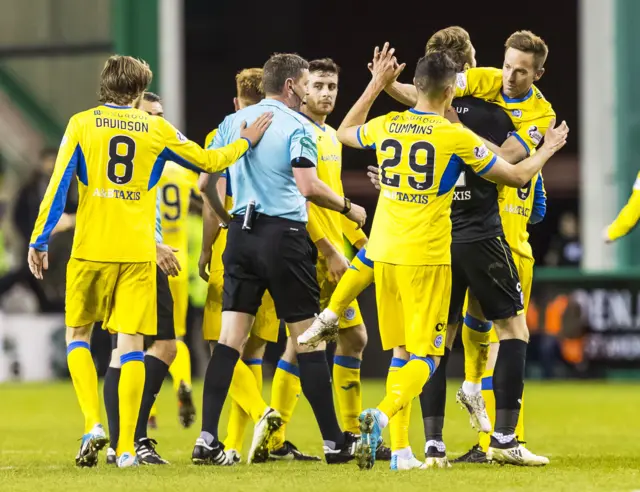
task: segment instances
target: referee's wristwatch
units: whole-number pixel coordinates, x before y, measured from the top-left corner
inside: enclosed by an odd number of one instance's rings
[[[346,197],[344,197],[344,207],[342,211],[341,210],[341,214],[345,215],[350,212],[351,208],[351,200]]]

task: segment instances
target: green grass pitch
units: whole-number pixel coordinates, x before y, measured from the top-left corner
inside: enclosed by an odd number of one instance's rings
[[[337,466],[291,462],[249,466],[244,464],[233,468],[199,467],[190,464],[190,454],[199,430],[199,423],[186,431],[178,425],[175,398],[168,383],[159,397],[159,429],[150,434],[159,441],[159,453],[172,462],[170,466],[120,470],[104,466],[104,451],[98,468],[76,469],[74,460],[82,427],[81,415],[70,383],[0,385],[0,491],[12,492],[25,491],[139,491],[153,490],[189,492],[200,490],[225,491],[365,492],[374,491],[479,490],[502,491],[528,490],[545,491],[640,490],[640,457],[638,442],[640,431],[640,385],[624,383],[574,383],[529,383],[526,388],[527,441],[533,451],[550,456],[551,464],[545,468],[530,469],[492,465],[459,465],[449,470],[419,470],[408,472],[390,472],[387,463],[378,463],[372,471],[360,472],[354,463]],[[450,457],[455,457],[468,449],[475,439],[465,412],[456,407],[454,395],[458,382],[450,382],[445,437]],[[305,451],[321,454],[320,435],[307,402],[302,400],[288,429],[288,438]],[[422,460],[424,441],[418,400],[413,407],[411,439],[414,451]],[[381,381],[365,381],[364,386],[364,405],[374,405],[383,396],[384,386]],[[195,385],[196,402],[201,402],[201,385]],[[221,432],[225,436],[226,421],[222,421]],[[249,428],[245,439],[251,439]]]

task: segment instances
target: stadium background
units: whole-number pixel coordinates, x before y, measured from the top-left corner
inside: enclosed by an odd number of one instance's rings
[[[515,29],[529,29],[542,36],[551,47],[545,74],[538,86],[573,130],[567,147],[544,169],[549,208],[544,222],[530,229],[537,264],[532,309],[528,319],[532,332],[530,377],[637,377],[640,358],[640,234],[634,233],[615,246],[604,246],[600,234],[627,199],[640,162],[640,103],[632,96],[640,65],[635,49],[640,43],[640,33],[633,24],[640,14],[640,3],[633,0],[570,0],[515,9],[513,2],[493,0],[488,10],[477,2],[427,3],[400,6],[371,2],[240,2],[228,0],[0,0],[0,277],[18,268],[26,255],[12,219],[18,191],[40,165],[39,151],[46,146],[57,146],[69,116],[96,104],[97,79],[105,58],[113,52],[143,57],[156,73],[152,88],[163,96],[167,118],[198,142],[233,109],[234,74],[244,67],[261,66],[272,52],[295,51],[309,59],[330,56],[342,67],[338,104],[328,123],[337,126],[368,80],[367,64],[374,46],[389,40],[409,66],[401,78],[407,81],[428,37],[439,28],[457,23],[470,31],[479,65],[502,66],[503,42]],[[40,380],[64,374],[66,368],[61,314],[65,258],[72,237],[70,232],[56,236],[52,249],[53,267],[44,286],[50,302],[41,314],[30,290],[22,284],[0,297],[0,380]],[[372,154],[344,151],[345,192],[373,214],[376,197],[362,170],[375,159]],[[384,377],[389,356],[379,350],[373,291],[371,287],[360,297],[370,338],[362,369],[365,376]],[[195,280],[189,342],[194,349],[195,370],[200,372],[206,352],[200,341],[197,305],[202,301],[202,287]],[[104,366],[107,347],[99,331],[94,348],[99,365]],[[379,114],[398,107],[389,97],[382,97],[371,113]],[[197,213],[193,219],[195,262],[199,251]],[[267,360],[273,362],[278,357],[278,347],[270,347]],[[458,351],[457,363],[449,364],[453,374],[462,374]],[[571,232],[573,219],[579,221],[575,236]]]

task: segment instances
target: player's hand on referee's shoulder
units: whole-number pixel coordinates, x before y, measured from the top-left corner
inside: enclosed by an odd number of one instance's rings
[[[367,216],[366,211],[363,207],[352,203],[351,208],[345,215],[348,219],[354,222],[358,225],[358,229],[362,227],[366,221]]]
[[[270,125],[273,117],[273,112],[266,112],[260,115],[248,128],[245,120],[241,124],[240,136],[249,140],[251,144],[251,147],[255,147],[262,137]]]
[[[157,257],[157,264],[162,271],[164,273],[169,276],[178,276],[181,269],[179,262],[175,254],[179,250],[162,243],[156,243]]]
[[[569,128],[565,121],[556,127],[555,125],[556,121],[555,118],[550,121],[549,127],[545,135],[545,140],[543,146],[550,152],[554,153],[561,149],[566,144],[566,140],[569,132]]]

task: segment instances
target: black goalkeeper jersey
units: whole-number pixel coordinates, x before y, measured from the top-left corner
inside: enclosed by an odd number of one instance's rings
[[[504,235],[498,205],[498,190],[495,184],[477,175],[466,165],[455,187],[451,216],[452,224],[452,243],[466,243]],[[480,136],[499,146],[508,138],[510,132],[515,131],[512,121],[503,108],[475,97],[463,97],[454,99],[453,106],[457,111],[462,124]]]

